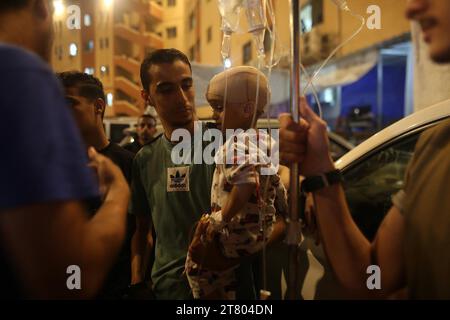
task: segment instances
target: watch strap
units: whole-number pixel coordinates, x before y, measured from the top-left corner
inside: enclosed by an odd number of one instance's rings
[[[338,183],[343,182],[343,177],[341,171],[337,169],[329,172],[314,176],[308,177],[304,179],[301,185],[301,191],[304,193],[308,193],[317,191],[324,188]]]

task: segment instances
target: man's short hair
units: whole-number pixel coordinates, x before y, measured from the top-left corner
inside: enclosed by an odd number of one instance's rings
[[[146,118],[153,120],[154,126],[158,125],[157,124],[157,120],[153,115],[149,114],[144,114],[140,116],[139,116],[137,120],[138,124],[140,120]]]
[[[188,58],[185,54],[178,50],[173,48],[170,49],[160,49],[148,54],[144,60],[141,65],[140,73],[142,85],[144,90],[148,90],[151,82],[151,78],[149,72],[151,66],[155,64],[170,63],[170,64],[176,61],[181,61],[186,63],[189,67],[192,72],[192,67]]]
[[[30,0],[1,0],[0,3],[0,12],[18,9],[20,9],[24,7],[28,4]]]
[[[106,103],[106,99],[104,90],[103,85],[99,79],[91,75],[84,73],[76,71],[69,71],[67,72],[57,73],[57,77],[61,80],[62,83],[65,88],[69,88],[74,87],[78,89],[79,95],[93,101],[100,98]],[[102,118],[103,118],[105,110],[103,110]]]

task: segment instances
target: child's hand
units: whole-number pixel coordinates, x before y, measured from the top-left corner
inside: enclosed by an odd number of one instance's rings
[[[215,232],[213,228],[211,228],[209,221],[208,216],[203,216],[198,223],[194,236],[189,248],[189,253],[193,261],[198,264],[203,268],[215,271],[221,271],[229,269],[239,263],[239,259],[233,259],[224,257],[221,250],[218,242],[215,236]]]
[[[205,241],[210,242],[214,241],[215,237],[215,236],[217,233],[215,229],[212,225],[211,223],[208,223],[205,234],[203,236],[205,237]]]

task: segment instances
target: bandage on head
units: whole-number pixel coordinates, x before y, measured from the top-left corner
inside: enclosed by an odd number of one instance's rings
[[[255,103],[258,83],[258,74],[259,76],[259,86],[257,111],[265,112],[265,107],[270,97],[270,91],[267,78],[263,73],[254,67],[246,66],[238,66],[229,69],[218,74],[211,79],[206,94],[206,98],[210,104],[212,104],[218,101],[224,101],[226,81],[227,81],[227,91],[226,104],[241,104],[243,105],[249,102]]]

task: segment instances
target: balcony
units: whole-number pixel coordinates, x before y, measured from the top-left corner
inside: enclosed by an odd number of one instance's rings
[[[151,1],[139,0],[134,2],[135,6],[134,7],[135,10],[142,13],[148,13],[153,23],[159,23],[163,21],[164,17],[163,9],[161,5],[160,5],[154,1]]]
[[[140,62],[132,58],[130,58],[124,55],[118,56],[120,55],[116,55],[114,58],[114,64],[124,69],[132,74],[136,74],[136,75],[140,74]]]
[[[119,100],[114,102],[114,106],[113,106],[115,114],[116,115],[123,115],[133,117],[141,116],[142,112],[140,109],[129,102],[124,100]]]
[[[141,99],[141,88],[136,84],[124,77],[118,76],[120,77],[116,77],[114,82],[115,88],[116,90],[120,90],[121,91],[136,101],[140,101]]]
[[[159,49],[164,47],[163,41],[161,37],[153,33],[147,33],[149,32],[143,34],[125,24],[121,23],[122,24],[116,24],[114,28],[115,35],[132,43],[156,49]]]
[[[157,23],[162,22],[164,18],[163,10],[162,6],[155,2],[156,1],[151,1],[147,4],[149,4],[149,12],[153,20]]]

